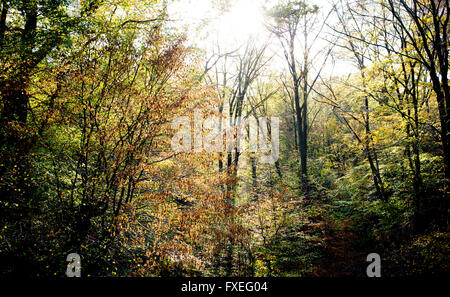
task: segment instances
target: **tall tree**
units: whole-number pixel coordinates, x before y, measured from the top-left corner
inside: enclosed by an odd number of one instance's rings
[[[283,49],[284,57],[287,63],[291,80],[289,88],[292,90],[296,119],[296,129],[300,159],[300,170],[299,175],[301,179],[303,188],[307,193],[309,188],[308,173],[308,139],[309,123],[308,116],[309,112],[308,107],[308,101],[329,53],[320,51],[313,55],[310,50],[316,45],[317,39],[323,28],[328,17],[326,16],[322,19],[318,12],[318,6],[309,4],[303,1],[280,1],[282,2],[267,10],[270,20],[267,27],[279,40]],[[314,69],[313,62],[320,65]],[[322,61],[319,60],[319,55],[322,55]]]
[[[378,155],[374,146],[371,125],[371,110],[369,100],[368,84],[365,73],[367,66],[366,64],[371,61],[370,56],[370,49],[367,44],[358,42],[357,40],[350,38],[351,33],[359,35],[363,35],[366,31],[363,30],[373,30],[372,26],[362,18],[358,18],[353,9],[338,10],[337,5],[333,8],[338,19],[339,27],[334,29],[338,33],[346,36],[344,43],[339,44],[339,46],[349,51],[353,57],[356,66],[359,70],[361,76],[363,92],[364,94],[362,99],[361,112],[365,134],[363,138],[358,139],[364,147],[364,150],[367,157],[372,174],[373,181],[379,198],[384,201],[387,199],[385,187],[381,175],[379,166]]]
[[[34,0],[12,1],[2,0],[1,5],[0,28],[0,61],[1,65],[0,80],[0,92],[2,101],[1,118],[2,122],[15,121],[25,123],[27,119],[29,99],[27,88],[34,71],[40,62],[44,60],[54,49],[69,39],[72,32],[76,31],[80,24],[96,10],[101,3],[101,0],[92,0],[84,1],[78,13],[71,13],[70,8],[71,1],[53,0]]]

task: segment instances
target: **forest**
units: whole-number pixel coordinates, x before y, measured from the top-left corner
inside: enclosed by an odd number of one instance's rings
[[[0,0],[0,277],[66,278],[72,258],[81,263],[81,277],[367,277],[368,254],[380,256],[382,277],[448,276],[450,271],[450,234],[448,226],[450,182],[449,0],[16,0]]]

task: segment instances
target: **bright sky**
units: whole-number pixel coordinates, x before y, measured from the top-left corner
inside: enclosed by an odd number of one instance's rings
[[[169,16],[177,21],[178,25],[187,27],[188,38],[191,43],[208,52],[218,43],[222,51],[227,51],[235,49],[247,41],[251,37],[258,41],[266,41],[271,37],[264,25],[264,13],[261,6],[271,3],[276,3],[276,0],[174,0],[169,7]],[[351,71],[349,63],[337,65],[333,65],[330,60],[326,67],[326,71],[335,74],[342,74]],[[318,4],[322,12],[327,12],[330,7],[329,2],[325,0],[311,0],[308,2]],[[281,53],[277,39],[272,39],[271,45],[274,52]],[[229,1],[229,11],[224,11],[220,9],[220,3],[225,3]],[[327,45],[325,41],[317,40],[317,47],[322,49]]]
[[[239,0],[232,8],[230,12],[222,16],[217,22],[213,30],[217,32],[218,37],[224,42],[231,42],[235,41],[240,42],[245,42],[248,37],[251,36],[255,37],[259,35],[265,35],[266,31],[264,27],[264,18],[260,1],[256,0]]]
[[[226,2],[226,0],[178,0],[170,6],[169,15],[171,15],[183,25],[190,25],[188,36],[191,42],[195,43],[202,48],[218,42],[222,47],[233,46],[243,43],[251,36],[264,35],[268,35],[263,25],[264,17],[260,7],[264,0],[229,0],[230,4],[230,11],[223,11],[214,3]],[[206,25],[202,30],[197,31],[202,25]]]

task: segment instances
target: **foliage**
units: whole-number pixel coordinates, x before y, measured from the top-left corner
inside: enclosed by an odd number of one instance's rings
[[[442,32],[430,29],[444,27],[448,6],[436,7],[436,1],[341,1],[331,8],[336,20],[329,32],[322,31],[328,17],[323,19],[319,7],[302,1],[279,1],[266,10],[267,28],[278,40],[288,69],[273,66],[269,43],[250,39],[245,46],[226,53],[219,49],[210,56],[190,46],[186,36],[170,19],[166,1],[81,1],[80,11],[73,13],[72,1],[0,1],[0,276],[64,277],[67,254],[76,252],[82,256],[82,276],[365,276],[367,254],[376,252],[382,255],[384,276],[446,275],[449,271],[448,231],[449,153],[447,135],[448,101],[448,46],[441,46]],[[227,121],[240,124],[242,119],[279,117],[279,160],[263,165],[256,160],[262,154],[234,148],[217,152],[174,152],[171,148],[173,119],[181,116],[196,122],[195,110],[203,110],[203,117],[218,116],[221,130]],[[348,75],[326,75],[327,68],[313,65],[325,63],[331,57],[353,61],[357,69]],[[322,37],[329,40],[326,49],[312,55],[315,40]],[[231,7],[231,1],[215,1],[215,6]],[[268,122],[264,128],[270,132],[276,129]],[[238,136],[237,127],[232,132],[233,139]]]

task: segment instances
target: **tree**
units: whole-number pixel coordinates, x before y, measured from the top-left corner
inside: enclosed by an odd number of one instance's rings
[[[2,69],[0,75],[0,92],[2,99],[2,105],[1,118],[3,122],[17,121],[21,123],[26,123],[29,106],[29,97],[27,90],[30,80],[38,65],[56,48],[64,42],[69,42],[70,34],[81,28],[82,21],[89,17],[98,7],[102,1],[95,0],[84,1],[78,16],[71,16],[69,12],[70,1],[44,0],[4,1],[1,4],[0,33],[0,61]]]
[[[342,11],[338,11],[337,6],[335,4],[334,9],[338,18],[340,27],[339,29],[333,29],[337,32],[347,37],[345,44],[338,45],[348,50],[353,55],[354,61],[360,72],[362,80],[362,92],[365,94],[362,99],[363,103],[361,107],[361,112],[365,134],[364,138],[355,138],[364,146],[364,150],[367,156],[372,174],[373,180],[379,199],[386,200],[387,196],[385,188],[380,171],[378,158],[376,150],[374,148],[371,127],[369,97],[367,88],[366,69],[366,64],[369,59],[370,62],[370,48],[364,43],[360,44],[349,36],[356,35],[361,36],[366,33],[366,31],[373,29],[368,23],[364,22],[364,19],[360,19],[356,17],[353,9],[346,9],[347,16],[346,17]]]
[[[244,124],[243,111],[244,113],[248,93],[251,86],[261,73],[268,60],[264,55],[267,45],[260,47],[253,44],[251,39],[244,46],[242,53],[232,55],[233,60],[230,63],[226,54],[222,62],[222,70],[216,67],[214,73],[208,76],[209,82],[213,84],[220,99],[219,106],[219,113],[225,112],[227,116],[224,120],[227,121],[224,126],[221,120],[220,127],[225,126],[228,129],[232,129],[228,133],[233,136],[231,145],[226,144],[227,152],[226,157],[227,175],[230,181],[226,187],[227,202],[230,206],[229,213],[230,217],[234,217],[235,199],[236,191],[238,183],[238,170],[241,151],[240,137],[236,134]],[[231,275],[233,267],[233,242],[230,240],[228,251],[226,258],[226,275]],[[219,154],[219,171],[223,170],[222,154]],[[230,66],[235,68],[231,72],[227,70]]]
[[[441,123],[441,137],[444,160],[444,171],[446,180],[446,198],[448,194],[450,179],[450,141],[448,132],[450,129],[450,89],[448,81],[449,58],[448,31],[448,26],[450,18],[449,13],[450,2],[447,0],[438,0],[412,1],[402,0],[397,2],[389,0],[381,4],[389,11],[391,15],[394,28],[403,32],[402,39],[406,48],[413,50],[415,54],[412,58],[426,68],[431,79],[433,90],[436,95]],[[411,57],[411,55],[397,50],[396,54]],[[385,47],[389,48],[389,44]]]
[[[315,45],[318,36],[321,32],[327,17],[319,21],[318,7],[314,5],[312,6],[302,1],[281,1],[281,3],[268,10],[267,13],[271,20],[267,27],[278,38],[283,49],[284,57],[288,65],[289,73],[291,77],[291,83],[289,84],[294,102],[296,119],[296,130],[299,146],[298,144],[301,165],[299,175],[301,179],[304,190],[308,192],[308,137],[309,126],[308,113],[308,100],[325,62],[319,63],[319,54],[324,54],[326,62],[329,53],[319,53],[315,55],[311,55],[311,50]],[[322,64],[316,69],[313,68],[313,62]],[[299,56],[298,43],[300,42],[302,49]]]
[[[385,63],[385,61],[391,61],[392,67],[396,67],[402,77],[398,78],[395,74],[384,75],[385,80],[393,78],[397,87],[396,94],[407,100],[411,100],[412,110],[402,110],[395,102],[394,107],[381,98],[380,102],[396,109],[407,121],[411,121],[413,125],[407,123],[407,134],[412,127],[415,131],[414,140],[412,143],[414,159],[410,164],[413,173],[414,187],[416,194],[415,203],[417,211],[420,212],[422,202],[419,197],[421,192],[420,155],[418,141],[419,120],[418,109],[422,105],[418,102],[426,102],[427,90],[423,91],[422,83],[430,79],[439,109],[440,123],[440,130],[446,188],[448,188],[449,166],[448,127],[447,94],[449,89],[448,84],[448,24],[449,20],[448,13],[449,1],[405,1],[384,1],[379,3],[368,1],[360,3],[354,7],[348,4],[346,11],[352,21],[361,20],[370,29],[363,32],[359,25],[355,25],[356,30],[339,30],[339,34],[346,36],[351,41],[349,48],[354,52],[359,52],[361,56],[359,60],[365,57],[371,56],[371,62]],[[444,189],[442,204],[443,208],[448,208],[447,201],[448,191]],[[365,51],[358,50],[355,42],[364,46]],[[371,17],[371,11],[375,11],[379,17]],[[385,88],[385,97],[390,97],[389,90]],[[343,14],[339,21],[343,23]],[[420,94],[426,98],[419,98]],[[379,174],[375,171],[374,176]],[[380,193],[384,189],[380,188]]]

